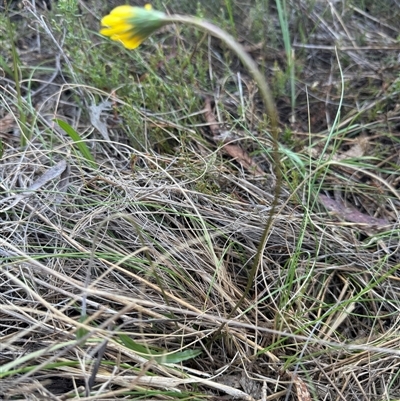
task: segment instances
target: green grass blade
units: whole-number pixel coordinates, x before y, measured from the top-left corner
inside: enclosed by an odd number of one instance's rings
[[[62,348],[72,346],[76,344],[75,340],[71,341],[65,342],[51,346],[51,347],[38,350],[22,356],[13,360],[10,362],[5,364],[0,367],[0,379],[7,376],[7,375],[14,374],[14,370],[19,369],[16,367],[32,360],[36,360],[47,352],[53,352],[58,350]]]
[[[82,155],[93,168],[97,168],[98,167],[95,161],[95,160],[86,144],[82,139],[78,133],[67,123],[64,121],[60,119],[55,119],[54,121],[64,130],[75,143],[79,150]]]
[[[147,359],[153,359],[157,362],[162,363],[179,363],[185,360],[191,359],[196,357],[201,354],[201,350],[189,350],[181,351],[170,354],[166,351],[155,350],[143,345],[139,344],[126,335],[121,334],[119,337],[123,344],[128,348],[142,356]]]
[[[8,76],[8,77],[12,78],[14,74],[12,70],[8,65],[3,57],[0,54],[0,68],[4,70],[4,71]]]
[[[88,334],[88,330],[80,326],[76,332],[76,337],[79,341],[81,339]],[[79,317],[79,322],[81,323],[85,323],[86,319],[87,321],[87,317],[86,315]]]

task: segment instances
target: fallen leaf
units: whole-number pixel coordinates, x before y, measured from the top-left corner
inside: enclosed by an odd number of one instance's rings
[[[6,198],[0,200],[0,205],[5,204],[6,206],[2,209],[0,209],[1,212],[4,212],[12,208],[25,198],[28,198],[47,183],[55,179],[61,175],[67,168],[67,164],[65,160],[61,160],[57,164],[45,171],[45,173],[40,176],[24,191]]]
[[[319,198],[322,204],[331,212],[336,215],[342,220],[349,222],[363,225],[366,229],[371,228],[378,228],[378,229],[387,227],[389,223],[386,219],[378,218],[373,217],[363,213],[358,210],[353,206],[349,204],[345,205],[339,200],[334,199],[320,193]]]
[[[299,401],[312,401],[311,396],[305,383],[304,382],[298,375],[294,374],[292,377],[298,400]]]
[[[223,144],[222,148],[235,160],[244,168],[249,171],[256,176],[264,176],[265,172],[258,166],[245,150],[243,150],[240,146],[233,143],[230,135],[221,135],[220,125],[218,123],[212,110],[211,103],[210,99],[208,97],[205,102],[205,119],[207,122],[211,132],[213,135],[213,140],[216,142],[220,142],[222,139]]]
[[[365,154],[367,150],[369,145],[369,141],[368,137],[364,136],[359,136],[356,140],[354,145],[350,147],[347,151],[341,153],[333,156],[333,160],[338,161],[346,159],[355,158],[360,158]]]
[[[0,119],[0,133],[6,133],[12,131],[12,130],[16,125],[16,123],[14,117],[11,113],[9,113],[4,116],[4,117]]]
[[[98,105],[93,104],[88,107],[89,114],[91,123],[100,133],[105,141],[110,141],[110,136],[109,138],[107,124],[101,119],[101,115],[103,111],[109,111],[111,108],[111,103],[107,101],[103,101],[105,102],[102,102]]]

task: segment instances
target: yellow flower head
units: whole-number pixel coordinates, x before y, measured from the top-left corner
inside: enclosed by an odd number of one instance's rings
[[[147,4],[144,8],[125,5],[114,8],[110,13],[110,14],[101,19],[101,25],[105,27],[100,30],[101,34],[109,37],[115,41],[120,41],[127,49],[135,49],[151,34],[167,23],[165,17],[167,16],[162,12],[153,10],[151,5]]]

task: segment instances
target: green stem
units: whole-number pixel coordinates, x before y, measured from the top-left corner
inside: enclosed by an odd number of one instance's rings
[[[27,117],[24,111],[24,107],[20,84],[21,78],[20,70],[19,65],[19,59],[16,47],[14,40],[14,30],[9,17],[8,12],[8,6],[6,1],[7,23],[7,28],[9,35],[11,46],[13,65],[13,72],[15,84],[17,99],[17,108],[19,112],[19,118],[21,133],[20,143],[22,147],[26,146],[27,142],[30,138],[29,137],[29,132],[27,129]]]
[[[240,59],[243,64],[248,70],[257,84],[261,94],[271,126],[271,135],[273,147],[272,158],[274,166],[273,167],[276,179],[274,191],[274,198],[272,202],[269,216],[258,246],[253,265],[250,271],[249,278],[245,290],[243,294],[229,315],[228,320],[232,317],[242,304],[253,285],[254,281],[264,250],[278,203],[282,185],[282,172],[280,167],[279,148],[279,139],[278,114],[268,85],[264,77],[259,70],[257,65],[254,60],[250,57],[242,46],[230,35],[221,29],[206,21],[194,17],[177,15],[167,16],[168,23],[180,23],[194,26],[223,41]],[[223,323],[215,334],[214,338],[220,334],[226,323]]]

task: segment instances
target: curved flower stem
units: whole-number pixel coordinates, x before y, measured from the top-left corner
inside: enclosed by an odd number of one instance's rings
[[[279,132],[277,112],[269,87],[264,77],[260,72],[254,60],[250,57],[242,46],[230,35],[216,26],[206,21],[194,17],[177,15],[166,16],[166,20],[171,23],[181,23],[194,26],[220,39],[239,57],[243,64],[248,70],[257,84],[261,94],[271,126],[271,134],[273,146],[272,158],[274,166],[273,167],[276,179],[273,203],[272,201],[269,217],[260,240],[245,290],[243,294],[227,318],[231,318],[244,301],[253,285],[256,274],[262,257],[274,216],[275,211],[278,204],[282,183],[282,174],[280,166],[279,149]],[[223,323],[213,337],[214,338],[219,335],[226,323]]]

